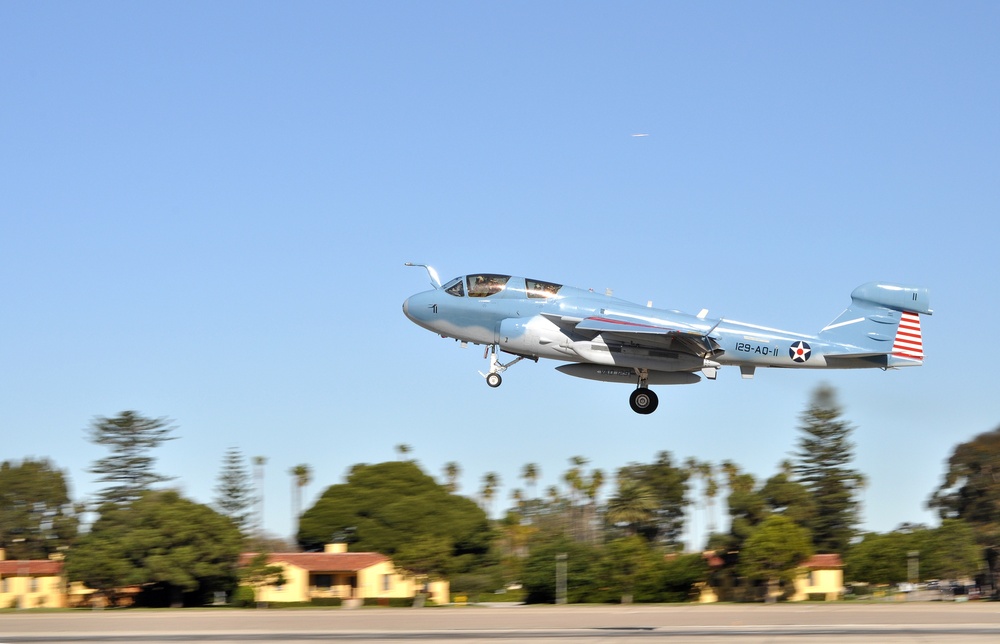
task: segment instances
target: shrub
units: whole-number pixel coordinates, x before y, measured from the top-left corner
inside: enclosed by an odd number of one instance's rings
[[[396,597],[390,598],[374,598],[370,597],[364,599],[363,606],[370,606],[393,607],[412,607],[414,598],[400,598]]]
[[[244,585],[239,585],[233,595],[232,602],[232,606],[243,608],[255,606],[255,593],[252,587]]]
[[[312,606],[335,607],[340,607],[342,604],[342,599],[338,597],[313,597],[310,602]]]

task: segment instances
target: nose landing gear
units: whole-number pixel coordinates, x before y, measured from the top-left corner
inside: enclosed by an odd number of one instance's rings
[[[500,362],[497,355],[497,344],[487,346],[484,353],[484,358],[488,357],[490,362],[489,370],[487,373],[479,372],[486,380],[487,385],[493,388],[499,387],[502,383],[501,373],[518,362],[528,356],[518,356],[513,360],[506,364]],[[537,358],[530,358],[532,359],[537,362]]]

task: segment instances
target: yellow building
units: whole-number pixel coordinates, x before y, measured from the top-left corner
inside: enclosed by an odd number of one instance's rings
[[[6,550],[0,547],[0,608],[66,607],[66,585],[63,576],[63,562],[58,560],[6,560]]]
[[[338,598],[359,603],[368,598],[412,598],[422,589],[437,604],[449,603],[450,586],[446,580],[424,583],[397,572],[389,557],[375,552],[347,552],[346,544],[328,544],[323,553],[271,553],[268,558],[269,565],[282,566],[285,583],[279,586],[268,585],[256,589],[256,600],[262,602],[307,602],[314,598]],[[256,553],[243,553],[241,563],[246,564]]]
[[[801,565],[807,571],[798,577],[794,583],[795,591],[789,599],[791,601],[801,601],[809,599],[810,595],[823,595],[826,601],[838,600],[841,596],[844,588],[843,569],[843,562],[838,554],[817,554]]]

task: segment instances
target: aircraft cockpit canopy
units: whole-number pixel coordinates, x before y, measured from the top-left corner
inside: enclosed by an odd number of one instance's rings
[[[526,279],[526,287],[528,298],[544,298],[551,297],[557,294],[563,285],[532,279]]]
[[[454,278],[442,287],[444,291],[453,296],[458,297],[485,297],[496,295],[506,288],[511,276],[499,274],[471,274],[467,276]],[[563,288],[561,284],[526,278],[525,283],[527,298],[547,298],[555,295]]]
[[[463,297],[467,291],[469,297],[488,297],[503,291],[511,276],[498,274],[473,274],[463,277],[455,278],[443,286],[444,290],[451,295],[458,297]]]

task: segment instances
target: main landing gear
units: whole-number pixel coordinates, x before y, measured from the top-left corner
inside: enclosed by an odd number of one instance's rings
[[[651,414],[658,407],[658,396],[651,390],[644,387],[639,387],[632,392],[629,401],[632,410],[640,414]]]
[[[488,373],[479,372],[486,380],[487,384],[492,388],[498,388],[502,383],[502,378],[500,374],[508,368],[527,357],[528,356],[518,356],[513,360],[506,364],[501,363],[497,355],[497,345],[489,345],[484,352],[484,358],[489,358],[490,364]],[[537,358],[530,358],[536,361],[537,363]]]
[[[639,414],[646,415],[653,413],[658,407],[658,397],[648,386],[649,373],[647,369],[634,369],[637,376],[637,388],[630,394],[629,403],[633,411]],[[537,362],[538,358],[530,356],[516,356],[515,359],[505,364],[500,362],[498,355],[498,346],[494,344],[486,347],[484,351],[484,357],[489,359],[489,369],[487,373],[479,372],[485,379],[488,386],[492,388],[498,388],[502,383],[501,373],[523,359],[528,358]]]
[[[655,411],[658,405],[658,397],[653,391],[649,389],[647,384],[649,375],[647,369],[636,369],[638,377],[637,387],[630,396],[629,401],[631,407],[634,412],[645,415],[650,414]]]

